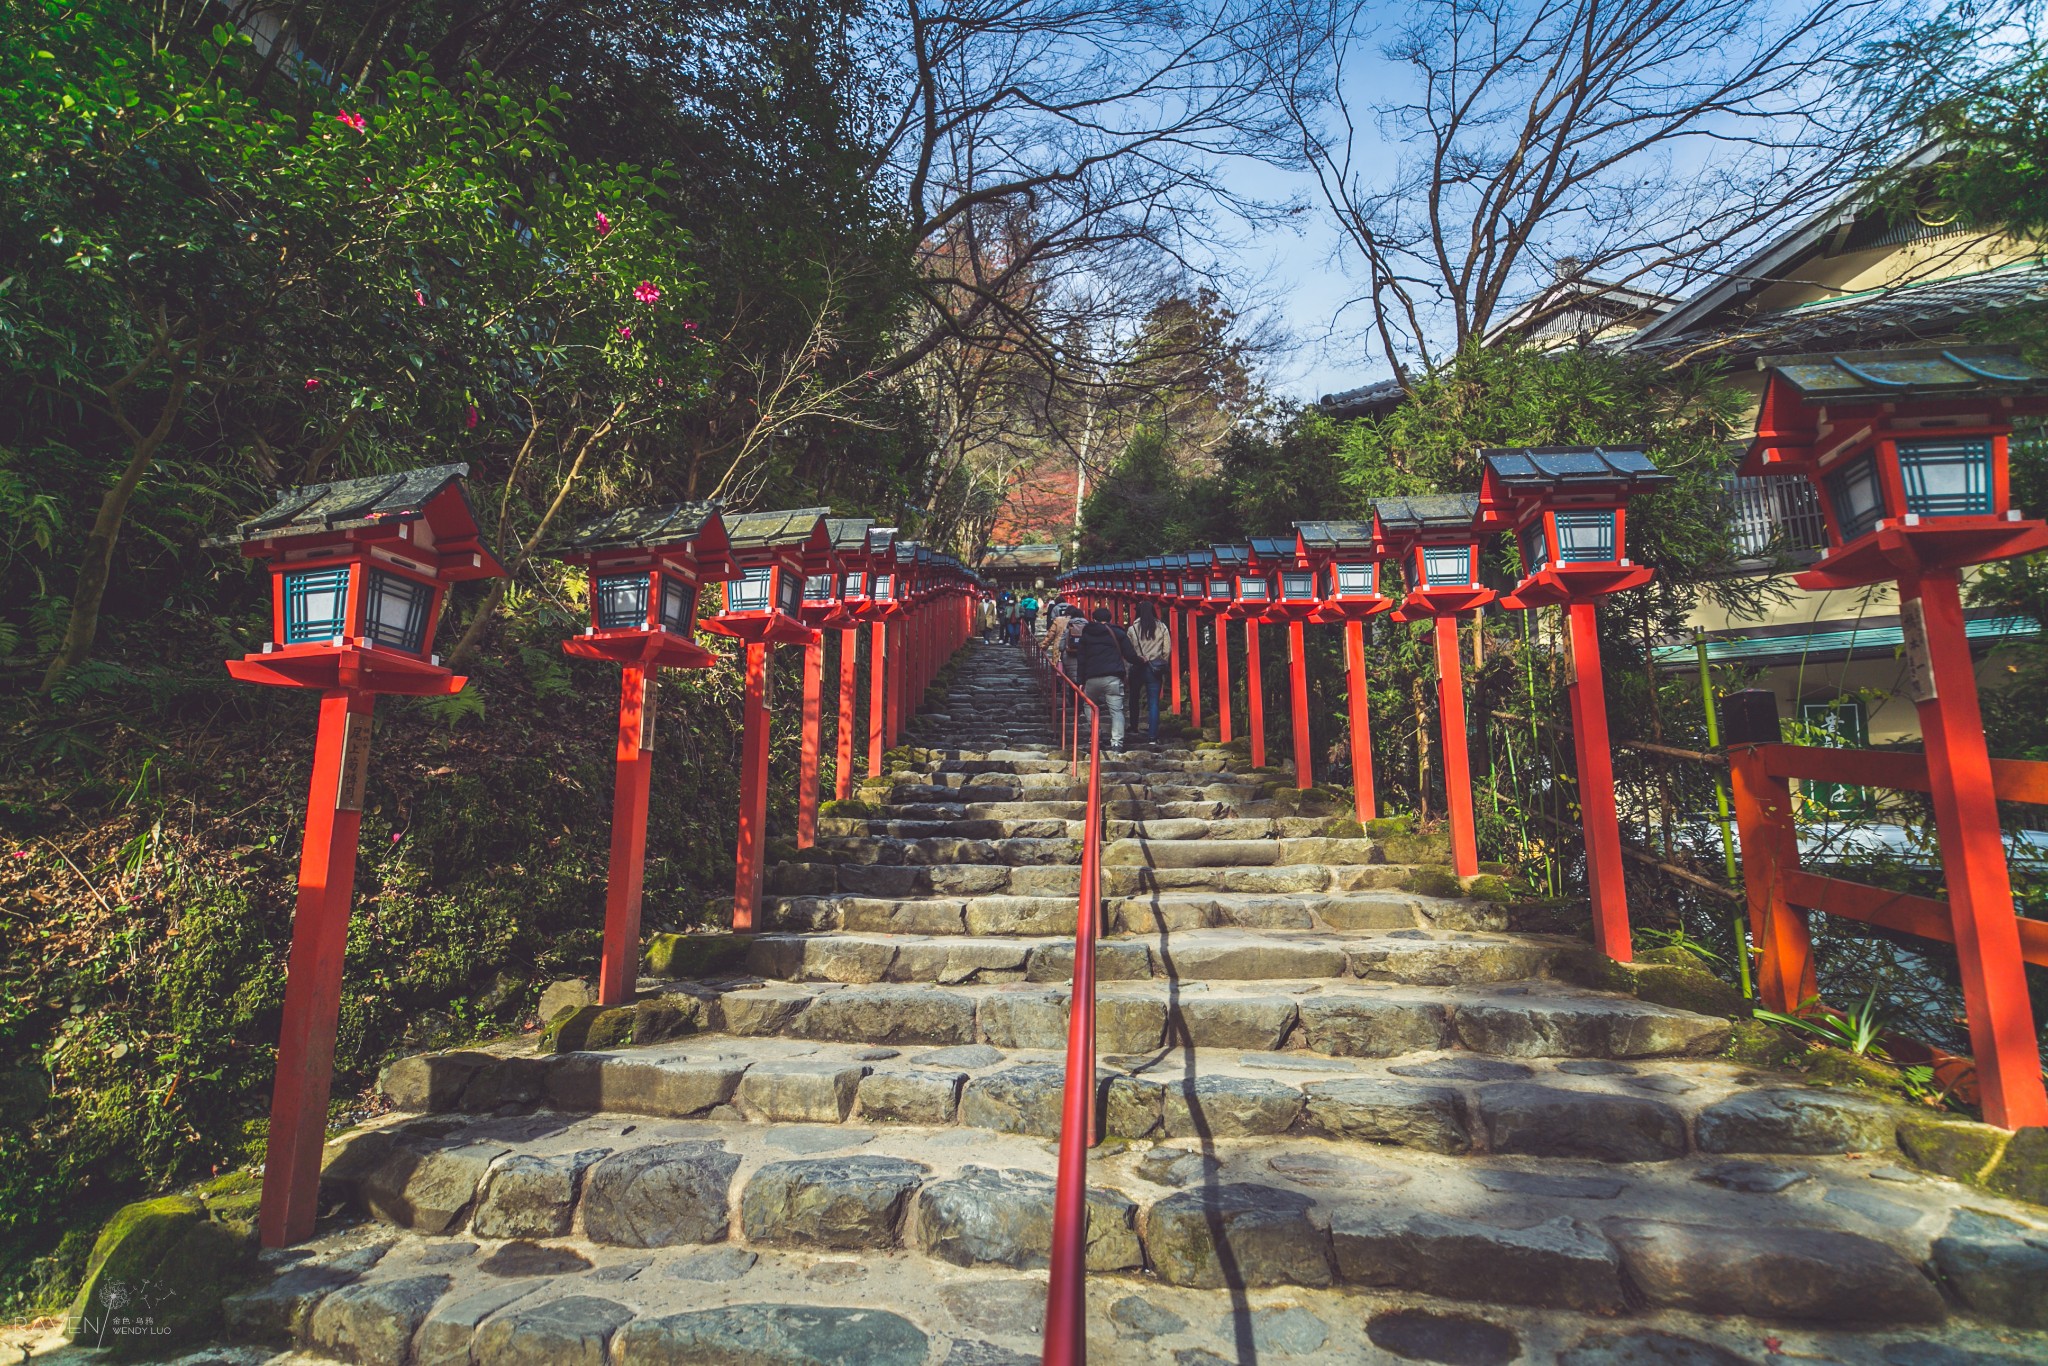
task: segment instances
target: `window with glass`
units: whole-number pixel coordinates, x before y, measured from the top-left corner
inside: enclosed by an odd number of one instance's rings
[[[800,601],[804,582],[795,574],[787,570],[782,570],[776,576],[776,600],[779,610],[788,615],[796,615],[800,609]]]
[[[1238,595],[1241,600],[1262,602],[1269,600],[1269,586],[1264,576],[1246,575],[1238,578]]]
[[[833,580],[830,574],[807,576],[804,581],[803,596],[807,601],[824,603],[831,601]]]
[[[649,577],[648,572],[638,572],[598,576],[596,582],[597,622],[600,629],[638,629],[647,626]]]
[[[866,577],[863,572],[849,572],[844,575],[842,581],[842,597],[849,599],[857,599],[864,596]]]
[[[662,607],[660,620],[662,628],[677,634],[689,635],[693,629],[697,590],[695,584],[667,575],[662,575]]]
[[[1993,512],[1992,483],[1993,440],[1989,437],[1897,442],[1908,513],[1924,516],[1986,515]]]
[[[1423,572],[1426,586],[1453,586],[1468,585],[1472,582],[1471,553],[1467,546],[1431,546],[1423,549]]]
[[[1284,572],[1282,576],[1282,597],[1289,600],[1308,600],[1313,598],[1313,575],[1307,572]]]
[[[885,574],[876,576],[875,582],[874,595],[878,601],[890,601],[894,595],[894,576]]]
[[[345,635],[348,585],[350,570],[346,565],[330,568],[284,573],[285,627],[285,644],[293,644],[326,641]]]
[[[1853,541],[1873,530],[1886,513],[1880,480],[1873,454],[1865,453],[1828,474],[1823,480],[1843,542]]]
[[[395,573],[372,568],[368,574],[365,617],[365,634],[378,645],[418,654],[424,650],[427,622],[434,591],[431,587]]]
[[[1558,541],[1558,558],[1564,563],[1610,562],[1617,558],[1615,539],[1616,514],[1612,509],[1559,511],[1555,513]]]
[[[1541,517],[1522,532],[1519,541],[1524,574],[1534,574],[1544,569],[1550,561],[1546,530]]]
[[[1374,590],[1374,565],[1341,565],[1334,568],[1334,580],[1337,593],[1346,596],[1369,596]]]
[[[743,569],[740,578],[727,584],[727,611],[732,612],[769,611],[773,572],[772,566],[756,566]]]
[[[1231,593],[1231,585],[1230,580],[1223,578],[1212,578],[1209,582],[1209,595],[1214,598],[1228,598]]]

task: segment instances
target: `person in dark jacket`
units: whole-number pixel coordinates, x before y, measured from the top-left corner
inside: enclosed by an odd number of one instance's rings
[[[1108,608],[1097,608],[1090,623],[1080,632],[1077,673],[1086,695],[1109,714],[1111,729],[1110,748],[1114,753],[1123,751],[1126,728],[1124,697],[1124,676],[1131,667],[1142,662],[1124,631],[1112,624],[1112,616]]]

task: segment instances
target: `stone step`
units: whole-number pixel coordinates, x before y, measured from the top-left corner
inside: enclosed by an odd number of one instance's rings
[[[895,778],[885,788],[862,786],[863,800],[871,790],[884,803],[1035,801],[1085,801],[1089,795],[1085,772],[1072,782],[1059,773],[998,781],[988,777],[950,784]],[[1199,785],[1156,781],[1129,783],[1103,781],[1100,794],[1107,801],[1185,802],[1212,802],[1242,809],[1261,800],[1254,786],[1218,782]]]
[[[951,864],[1003,865],[1009,867],[1080,863],[1081,845],[1065,836],[1063,831],[1049,836],[1005,836],[993,838],[968,838],[959,836],[899,838],[821,834],[812,848],[801,854],[801,863],[828,861],[844,866],[933,866]]]
[[[1507,929],[1505,910],[1498,903],[1395,892],[1303,893],[1221,893],[1192,890],[1106,896],[1104,906],[1111,933],[1149,936],[1226,927],[1271,930],[1379,931],[1410,932],[1431,928],[1441,931],[1496,932]]]
[[[1098,1047],[1105,1053],[1139,1053],[1182,1039],[1204,1049],[1303,1050],[1330,1057],[1379,1057],[1453,1047],[1507,1057],[1625,1058],[1716,1053],[1730,1037],[1729,1021],[1544,980],[1519,985],[1395,986],[1378,981],[1330,980],[1353,969],[1343,947],[1303,950],[1297,960],[1313,964],[1317,978],[1248,980],[1221,975],[1278,956],[1266,948],[1204,950],[1191,946],[1186,957],[1203,959],[1217,976],[1204,982],[1175,977],[1103,981],[1098,990]],[[856,985],[803,984],[722,977],[666,987],[662,1019],[673,1029],[893,1046],[989,1043],[1000,1048],[1061,1048],[1066,1040],[1066,987],[1026,983],[944,985],[921,981]],[[1110,953],[1110,960],[1134,971],[1139,958],[1135,947]]]
[[[1082,803],[1073,803],[1073,817],[951,819],[937,818],[886,819],[847,817],[820,817],[817,826],[821,844],[826,838],[926,839],[1083,838],[1086,828]],[[1117,819],[1104,821],[1104,833],[1109,839],[1164,840],[1302,838],[1316,836],[1330,823],[1327,817],[1273,817],[1218,818],[1162,817],[1142,820]]]
[[[830,896],[836,894],[889,898],[1007,894],[1015,896],[1072,898],[1078,894],[1080,869],[1076,863],[1014,866],[979,863],[910,865],[784,862],[766,870],[766,890],[781,896]],[[1104,896],[1117,897],[1160,891],[1209,890],[1226,893],[1294,893],[1320,891],[1341,892],[1400,888],[1415,881],[1423,866],[1386,864],[1336,865],[1301,863],[1272,866],[1153,867],[1125,864],[1102,868]]]
[[[1183,931],[1167,947],[1139,939],[1112,939],[1099,942],[1096,973],[1101,981],[1164,978],[1189,981],[1342,978],[1437,986],[1512,982],[1557,975],[1584,981],[1583,946],[1563,939],[1469,934],[1343,935],[1222,930]],[[1072,939],[1058,936],[1028,937],[764,933],[747,944],[744,968],[760,977],[794,982],[986,984],[1018,981],[1065,984],[1073,975]]]
[[[1802,1361],[2016,1363],[2041,1356],[2043,1335],[1965,1318],[1971,1294],[1999,1284],[1997,1251],[2024,1252],[2039,1223],[1995,1199],[1872,1162],[1812,1154],[1770,1163],[1719,1156],[1587,1169],[1500,1153],[1457,1160],[1312,1136],[1242,1137],[1218,1134],[1135,1142],[1090,1163],[1089,1341],[1103,1361],[1378,1360],[1505,1361],[1728,1363],[1760,1359],[1758,1345]],[[885,1103],[881,1119],[838,1127],[694,1121],[620,1122],[610,1113],[389,1120],[332,1149],[331,1186],[376,1222],[328,1232],[287,1258],[267,1253],[269,1279],[228,1303],[235,1336],[349,1361],[862,1363],[866,1366],[1003,1366],[1037,1359],[1049,1236],[1053,1155],[1028,1135],[901,1124]],[[1881,1326],[1891,1328],[1882,1355],[1866,1330]]]

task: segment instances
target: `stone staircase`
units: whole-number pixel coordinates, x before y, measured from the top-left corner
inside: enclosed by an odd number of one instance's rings
[[[1103,1142],[1091,1164],[1089,1332],[1093,1360],[1188,1365],[1302,1359],[1720,1365],[1788,1357],[1907,1366],[2048,1359],[2048,1220],[2041,1209],[1962,1182],[2012,1165],[1994,1133],[1725,1060],[1731,1022],[1593,988],[1602,971],[1580,941],[1508,932],[1504,906],[1461,894],[1432,841],[1395,830],[1379,837],[1212,750],[1164,747],[1111,758],[1098,1038]],[[269,1256],[273,1278],[229,1302],[235,1336],[357,1362],[861,1363],[978,1366],[1038,1361],[1086,782],[1043,743],[1051,728],[1016,650],[975,644],[888,772],[822,817],[818,843],[773,867],[765,933],[658,936],[637,1003],[606,1011],[558,989],[542,1036],[395,1062],[380,1083],[393,1112],[336,1142],[325,1173],[337,1212],[309,1247]]]

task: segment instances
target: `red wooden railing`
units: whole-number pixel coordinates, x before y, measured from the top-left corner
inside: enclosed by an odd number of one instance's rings
[[[1085,1322],[1086,1191],[1088,1150],[1095,1144],[1095,949],[1101,916],[1100,855],[1103,833],[1100,708],[1046,657],[1036,640],[1027,637],[1023,646],[1057,723],[1072,777],[1079,769],[1083,712],[1087,718],[1088,777],[1062,1115],[1051,1245],[1043,1360],[1046,1366],[1079,1366],[1086,1361]]]
[[[2006,1113],[1985,1115],[1995,1124],[2032,1123],[2041,1109],[2041,1066],[2021,963],[2048,966],[2048,922],[2021,918],[1986,928],[1953,911],[1950,902],[1809,872],[1801,867],[1790,780],[1923,792],[1931,790],[1927,761],[1922,753],[1815,747],[1768,742],[1729,745],[1727,752],[1743,862],[1743,880],[1757,957],[1757,988],[1762,1005],[1783,1014],[1812,1009],[1818,998],[1808,914],[1818,912],[1956,946],[1978,1079],[1997,1082]],[[2048,762],[1990,760],[1993,791],[1997,800],[2048,805]]]

